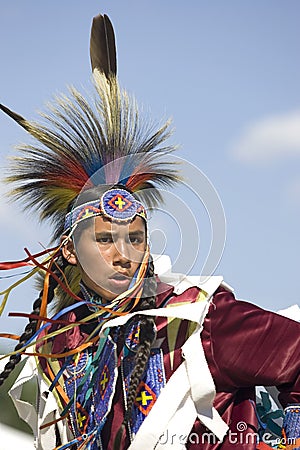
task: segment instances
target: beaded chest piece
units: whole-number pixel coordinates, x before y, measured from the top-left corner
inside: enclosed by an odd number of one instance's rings
[[[65,389],[68,397],[73,399],[69,412],[69,423],[75,438],[71,443],[79,446],[84,439],[87,449],[94,450],[101,448],[101,433],[111,408],[113,397],[115,392],[118,373],[117,341],[119,330],[115,331],[113,338],[109,335],[104,343],[100,345],[94,355],[89,349],[82,352],[77,359],[67,366],[65,372]],[[128,426],[131,438],[136,434],[144,419],[148,415],[165,383],[165,378],[162,354],[160,348],[152,348],[146,371],[140,383],[133,408],[130,422]],[[129,323],[125,331],[125,343],[122,351],[121,368],[124,401],[125,409],[130,377],[135,364],[134,358],[136,350],[139,344],[139,323]]]

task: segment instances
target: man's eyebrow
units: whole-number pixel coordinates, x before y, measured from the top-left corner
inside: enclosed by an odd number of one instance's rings
[[[97,231],[99,232],[95,232],[95,236],[98,237],[106,237],[117,236],[119,232],[115,231]],[[145,234],[145,232],[141,230],[133,230],[128,232],[128,235],[133,236],[139,236],[143,237]]]
[[[98,231],[100,232],[95,232],[95,235],[98,236],[110,236],[114,234],[117,234],[112,231]]]

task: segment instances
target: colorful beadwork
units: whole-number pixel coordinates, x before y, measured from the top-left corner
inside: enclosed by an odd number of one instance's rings
[[[125,339],[125,357],[127,354],[127,350],[134,352],[136,353],[139,342],[140,327],[140,323],[133,323],[128,326],[125,333],[126,338]]]
[[[285,409],[285,414],[284,419],[283,426],[285,433],[286,439],[288,440],[300,438],[300,405],[291,405]]]
[[[89,354],[87,350],[81,354],[78,362],[74,362],[67,367],[66,372],[71,375],[65,379],[65,389],[69,398],[73,398],[77,400],[72,402],[69,413],[71,425],[74,434],[77,438],[85,434],[92,435],[90,450],[94,450],[99,449],[100,434],[111,406],[111,402],[115,391],[117,358],[116,355],[116,344],[108,337],[99,358],[96,359]],[[82,379],[85,375],[88,364],[86,364],[88,358],[90,365],[94,366],[95,370],[91,371],[89,375],[82,384]]]
[[[130,220],[136,215],[138,207],[137,203],[134,197],[127,191],[123,189],[112,189],[105,192],[101,198],[101,208],[104,215],[112,219],[119,220]]]
[[[144,206],[134,198],[132,194],[124,189],[110,189],[103,194],[100,200],[98,199],[76,207],[66,215],[64,229],[66,231],[72,228],[76,224],[86,219],[102,215],[112,220],[123,221],[130,221],[137,215],[146,220],[147,218],[146,212]]]
[[[132,413],[130,426],[132,434],[135,435],[139,429],[144,419],[149,413],[166,382],[165,378],[163,362],[163,358],[161,349],[152,349],[149,359],[146,372],[139,386]],[[127,397],[130,377],[135,364],[134,353],[131,352],[123,361],[123,382],[125,397]]]
[[[83,435],[91,437],[89,449],[95,450],[100,448],[101,432],[111,407],[111,403],[114,395],[117,376],[117,360],[115,339],[108,336],[100,351],[93,355],[92,350],[84,350],[79,357],[66,366],[65,390],[69,398],[73,400],[70,405],[69,416],[72,429],[75,437],[81,440]],[[166,382],[165,377],[162,350],[157,348],[151,350],[146,372],[138,388],[129,426],[132,434],[136,434],[144,419],[149,413]],[[122,363],[122,372],[125,397],[126,401],[130,377],[135,365],[135,354],[139,341],[140,323],[129,323],[125,333],[124,357]]]

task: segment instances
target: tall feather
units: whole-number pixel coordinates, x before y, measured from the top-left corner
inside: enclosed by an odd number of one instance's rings
[[[14,112],[1,103],[0,105],[0,109],[10,117],[14,120],[21,126],[26,130],[28,131],[28,122],[20,115]]]
[[[90,56],[93,73],[97,68],[100,72],[104,72],[107,78],[109,78],[111,74],[116,75],[117,71],[116,51],[114,31],[108,16],[99,14],[99,15],[93,18],[90,41]]]

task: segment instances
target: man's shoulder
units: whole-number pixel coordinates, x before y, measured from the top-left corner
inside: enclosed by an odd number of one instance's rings
[[[178,301],[186,301],[185,298],[189,298],[192,296],[203,295],[207,300],[221,287],[233,293],[233,289],[225,283],[223,277],[219,275],[209,276],[187,275],[183,273],[176,272],[172,272],[172,266],[170,257],[166,255],[154,255],[154,260],[155,272],[159,278],[160,282],[167,286],[172,287],[173,294],[177,297]]]

